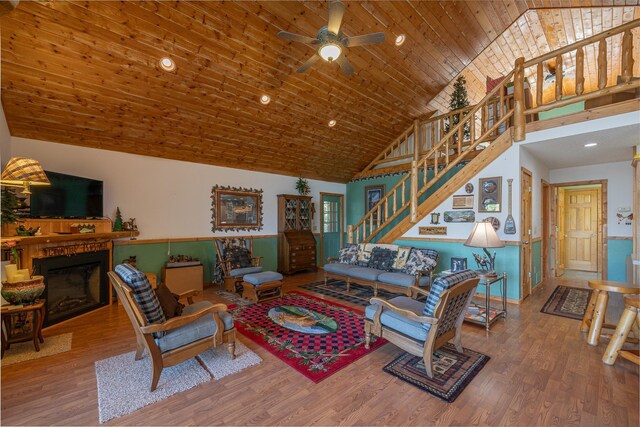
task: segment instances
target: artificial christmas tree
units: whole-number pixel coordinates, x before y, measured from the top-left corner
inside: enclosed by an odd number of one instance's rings
[[[123,223],[121,213],[119,209],[119,207],[117,207],[116,216],[113,226],[113,231],[122,231],[123,229]]]
[[[463,76],[459,76],[454,83],[449,105],[450,111],[453,111],[464,108],[469,106],[469,102],[466,87],[466,80]],[[448,119],[445,119],[445,133],[446,133],[460,122],[460,115],[456,115],[451,118],[451,124]],[[468,139],[470,135],[469,125],[468,123],[464,125],[464,140]],[[457,138],[457,133],[453,138]]]

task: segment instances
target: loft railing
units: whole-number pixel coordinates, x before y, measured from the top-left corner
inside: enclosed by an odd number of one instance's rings
[[[350,243],[368,242],[409,209],[410,221],[416,224],[419,198],[436,185],[443,176],[461,162],[472,160],[480,151],[513,126],[513,137],[515,141],[524,141],[526,130],[526,116],[576,102],[640,87],[640,79],[633,80],[633,42],[631,30],[640,26],[639,19],[526,62],[523,57],[516,60],[514,69],[476,105],[425,120],[417,120],[357,176],[362,176],[385,164],[411,159],[411,169],[357,224],[348,226],[348,239]],[[621,72],[619,80],[609,86],[608,63],[607,39],[623,33],[621,53]],[[597,89],[585,85],[584,73],[585,69],[584,48],[598,43],[597,78]],[[543,104],[543,63],[554,57],[556,61],[555,82],[555,100]],[[575,56],[576,77],[575,96],[567,97],[563,92],[563,60],[571,55]],[[525,100],[525,70],[536,66],[536,106],[527,106]]]

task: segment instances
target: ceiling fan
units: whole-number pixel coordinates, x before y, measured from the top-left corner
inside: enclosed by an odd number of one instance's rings
[[[557,66],[555,60],[550,60],[543,63],[544,71],[544,76],[543,87],[547,88],[546,87],[552,84],[555,84],[556,78],[556,72]],[[575,65],[562,69],[562,78],[575,78]]]
[[[296,34],[284,31],[280,31],[277,35],[280,39],[299,42],[309,45],[316,48],[316,53],[312,56],[301,66],[297,70],[298,73],[303,73],[321,58],[328,62],[337,62],[343,73],[350,76],[354,73],[354,68],[344,55],[344,48],[350,47],[362,46],[381,43],[385,40],[385,35],[381,32],[364,35],[350,37],[346,37],[341,31],[341,27],[343,16],[345,11],[345,7],[342,1],[337,0],[329,2],[329,11],[328,24],[320,29],[317,34],[316,38]]]

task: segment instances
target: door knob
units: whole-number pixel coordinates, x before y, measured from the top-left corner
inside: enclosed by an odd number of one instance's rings
[[[522,243],[526,245],[529,244],[529,241],[523,241]]]

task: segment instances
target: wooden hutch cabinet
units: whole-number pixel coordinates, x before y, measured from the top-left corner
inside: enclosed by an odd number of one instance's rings
[[[316,241],[312,232],[311,203],[312,198],[308,196],[291,195],[281,194],[278,198],[278,270],[285,275],[305,270],[317,270],[316,255]]]

